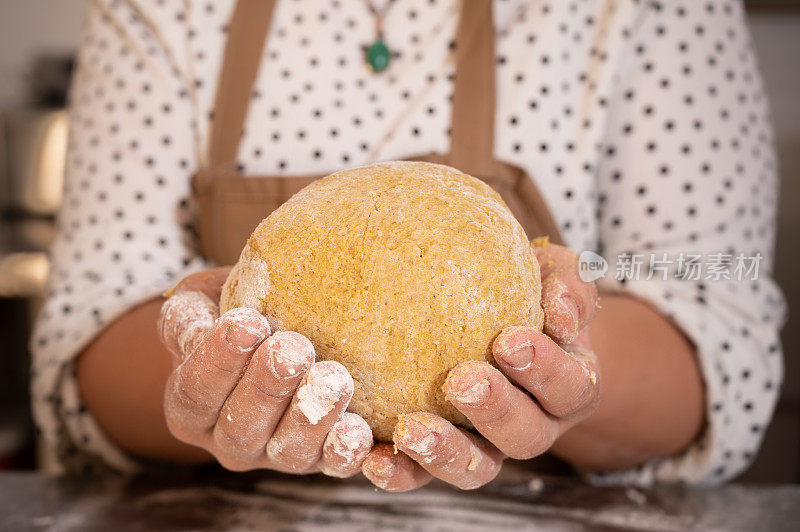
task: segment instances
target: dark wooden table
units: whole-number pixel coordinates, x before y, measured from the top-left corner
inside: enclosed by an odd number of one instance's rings
[[[0,530],[107,531],[205,530],[328,531],[403,531],[602,530],[756,530],[761,531],[800,530],[800,486],[755,486],[733,485],[712,489],[692,489],[677,487],[660,487],[649,489],[591,487],[574,478],[535,476],[531,473],[514,472],[477,491],[461,492],[438,483],[412,493],[390,494],[379,492],[361,480],[338,481],[317,476],[293,477],[271,474],[179,474],[122,479],[92,480],[47,477],[36,473],[0,473]]]

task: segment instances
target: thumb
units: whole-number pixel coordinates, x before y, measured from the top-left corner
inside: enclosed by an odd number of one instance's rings
[[[222,288],[231,270],[231,266],[225,266],[206,270],[189,275],[184,278],[174,287],[165,293],[165,297],[169,297],[177,293],[184,291],[194,291],[201,292],[213,301],[218,302],[220,298]]]

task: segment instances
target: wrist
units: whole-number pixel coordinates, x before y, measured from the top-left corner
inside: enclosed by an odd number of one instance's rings
[[[590,336],[602,375],[601,402],[595,412],[565,433],[553,447],[553,453],[579,467],[592,470],[610,470],[633,467],[653,458],[673,455],[684,449],[696,439],[703,427],[704,411],[703,384],[692,344],[671,322],[646,303],[625,295],[607,294],[600,301],[602,307],[590,326]]]

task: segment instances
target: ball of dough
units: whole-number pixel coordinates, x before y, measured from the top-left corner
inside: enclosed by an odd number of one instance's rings
[[[221,311],[240,306],[253,307],[266,316],[275,330],[294,330],[308,337],[316,348],[317,360],[336,360],[345,365],[355,381],[355,391],[348,409],[364,417],[378,440],[390,441],[399,415],[419,411],[433,412],[457,424],[469,426],[468,420],[446,400],[441,388],[448,372],[462,360],[492,360],[491,343],[504,327],[515,325],[542,327],[540,269],[525,232],[496,192],[481,181],[447,166],[420,162],[388,162],[342,171],[321,179],[304,188],[259,224],[249,239],[221,292]]]

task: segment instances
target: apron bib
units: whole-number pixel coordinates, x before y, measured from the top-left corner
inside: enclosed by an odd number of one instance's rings
[[[235,263],[252,231],[269,214],[302,188],[322,176],[244,176],[236,170],[236,158],[251,95],[260,63],[276,0],[238,0],[231,19],[217,89],[210,133],[208,163],[192,177],[192,187],[197,207],[197,226],[201,252],[207,260],[223,265]],[[556,244],[563,243],[558,227],[537,187],[521,168],[495,159],[493,153],[494,132],[495,80],[494,29],[492,18],[492,0],[462,0],[456,37],[456,67],[451,115],[451,148],[448,154],[425,154],[408,159],[445,164],[485,181],[501,195],[530,238],[546,235]]]

